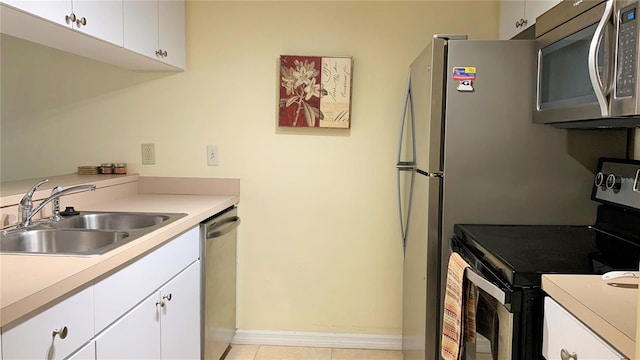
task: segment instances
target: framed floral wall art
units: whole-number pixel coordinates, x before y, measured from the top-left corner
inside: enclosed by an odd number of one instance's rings
[[[352,70],[353,63],[351,57],[286,56],[282,55],[280,59],[279,114],[279,126],[292,127],[341,128],[350,128],[351,102]]]

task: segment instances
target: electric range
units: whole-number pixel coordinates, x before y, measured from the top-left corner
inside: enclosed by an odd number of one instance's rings
[[[615,270],[630,270],[637,271],[640,258],[640,161],[604,158],[599,163],[592,193],[592,200],[599,202],[596,224],[582,226],[552,225],[505,225],[459,224],[455,225],[451,246],[452,250],[460,254],[469,264],[468,278],[479,287],[477,319],[477,332],[489,341],[489,347],[494,359],[541,359],[543,296],[541,285],[541,274],[600,274]],[[479,350],[470,345],[467,352],[474,353]]]

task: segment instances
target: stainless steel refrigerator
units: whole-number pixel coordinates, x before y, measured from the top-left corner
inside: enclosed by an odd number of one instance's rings
[[[450,36],[436,36],[411,65],[401,130],[398,160],[398,190],[403,244],[405,252],[403,280],[403,359],[440,359],[441,309],[447,262],[450,254],[449,242],[455,223],[517,224],[590,224],[595,218],[595,205],[589,197],[597,156],[624,156],[626,136],[621,132],[563,130],[532,123],[532,113],[536,54],[533,41],[472,41]]]

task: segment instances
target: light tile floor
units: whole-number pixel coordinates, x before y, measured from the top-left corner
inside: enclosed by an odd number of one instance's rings
[[[382,350],[372,350],[350,349],[298,347],[255,345],[232,345],[232,349],[224,360],[403,360],[402,351]]]

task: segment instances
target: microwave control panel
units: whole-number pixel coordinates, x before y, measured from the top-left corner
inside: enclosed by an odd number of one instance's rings
[[[637,55],[636,45],[638,33],[637,30],[637,14],[636,7],[622,9],[619,13],[618,34],[617,68],[616,83],[616,97],[621,98],[634,96],[635,90],[636,74],[635,67]]]

